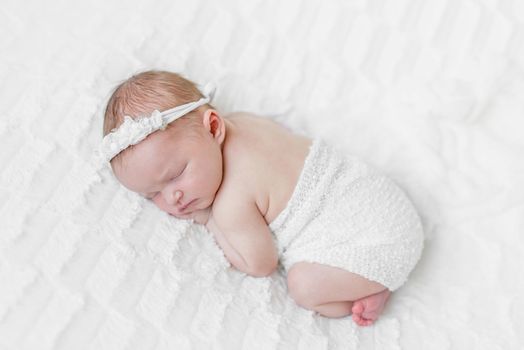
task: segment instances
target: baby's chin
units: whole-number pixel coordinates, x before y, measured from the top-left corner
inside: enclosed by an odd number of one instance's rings
[[[193,215],[192,213],[178,214],[168,213],[171,215],[177,218],[177,219],[181,219],[188,220],[193,219]]]
[[[179,219],[188,220],[194,220],[196,223],[204,225],[207,224],[209,218],[210,212],[209,207],[204,209],[193,210],[190,212],[185,213],[181,214],[170,214]]]

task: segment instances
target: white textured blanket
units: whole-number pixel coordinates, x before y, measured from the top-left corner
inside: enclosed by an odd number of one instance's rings
[[[5,1],[0,6],[0,75],[2,84],[0,135],[0,349],[378,349],[522,349],[524,345],[524,55],[524,2],[520,0],[401,0],[179,1]],[[351,319],[327,319],[300,308],[287,296],[285,280],[277,273],[268,278],[256,279],[232,270],[212,238],[203,228],[169,217],[119,185],[108,170],[90,164],[91,150],[101,141],[102,113],[111,88],[131,74],[152,68],[177,71],[198,82],[215,81],[219,87],[214,104],[222,111],[246,110],[275,118],[294,130],[323,138],[333,145],[366,160],[401,184],[421,214],[426,234],[424,255],[407,283],[393,295],[381,319],[371,328],[358,328]]]

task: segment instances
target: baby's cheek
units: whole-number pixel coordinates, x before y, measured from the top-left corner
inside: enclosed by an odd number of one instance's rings
[[[177,215],[175,209],[166,204],[162,197],[160,195],[156,195],[152,200],[157,207],[162,211],[167,213],[178,218],[183,218],[181,219],[187,218],[185,217],[189,215]]]
[[[168,212],[168,208],[167,205],[160,194],[158,194],[153,197],[152,201],[159,209],[163,211]]]
[[[183,182],[179,183],[180,188],[183,190],[191,189],[197,187],[201,182],[198,176],[188,176],[190,177],[186,177]]]

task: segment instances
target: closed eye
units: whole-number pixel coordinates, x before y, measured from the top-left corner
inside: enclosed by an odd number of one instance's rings
[[[154,193],[149,193],[143,196],[147,199],[151,200],[159,193],[157,192],[152,192]],[[188,164],[186,163],[184,167],[180,173],[168,181],[169,182],[177,178],[182,175],[186,168],[187,168]]]
[[[187,165],[187,162],[182,170],[175,178],[181,176],[187,167],[188,163]]]

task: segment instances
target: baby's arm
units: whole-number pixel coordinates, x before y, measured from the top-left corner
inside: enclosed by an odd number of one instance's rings
[[[238,198],[235,200],[228,200],[227,203],[222,203],[213,207],[213,211],[206,226],[213,234],[217,242],[224,252],[227,259],[239,270],[253,276],[260,277],[269,275],[276,269],[278,261],[278,254],[270,231],[263,217],[254,202],[246,203]]]

